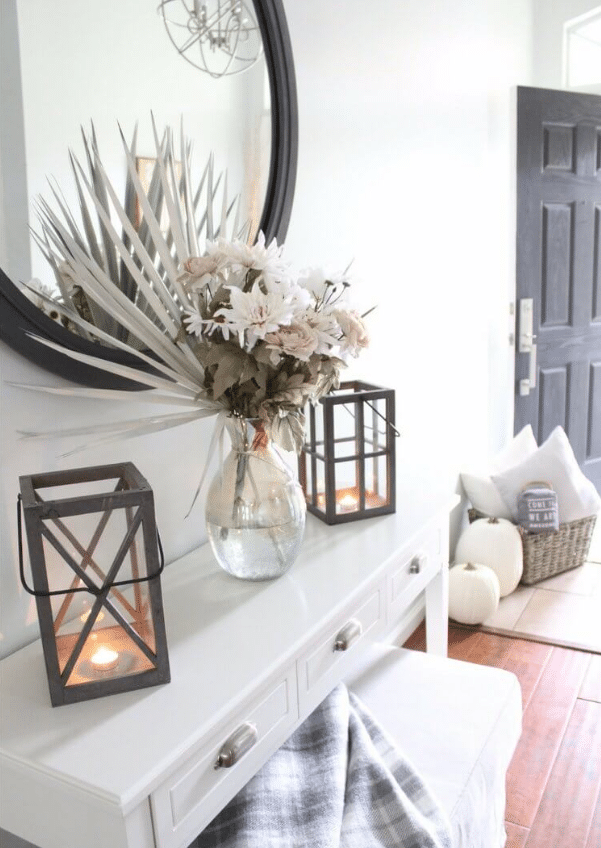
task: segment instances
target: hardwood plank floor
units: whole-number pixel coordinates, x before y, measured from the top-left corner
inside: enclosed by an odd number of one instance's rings
[[[548,848],[559,844],[564,848],[583,848],[586,844],[601,783],[601,704],[577,699],[548,780],[527,841],[528,848]],[[562,804],[566,796],[571,800],[568,805]],[[582,761],[586,756],[586,768]],[[557,815],[560,807],[562,815]]]
[[[562,648],[554,648],[523,715],[523,728],[518,750],[509,767],[507,778],[507,799],[506,816],[507,820],[526,827],[532,826],[555,759],[588,665],[588,655]]]
[[[512,639],[510,651],[503,667],[512,672],[518,677],[522,691],[523,710],[526,709],[537,686],[544,669],[549,661],[553,648],[549,645],[517,639]]]
[[[589,832],[586,848],[598,848],[601,844],[601,791],[600,791],[593,816],[593,820]]]
[[[470,662],[504,668],[516,674],[522,687],[523,705],[523,732],[508,772],[506,820],[507,848],[601,848],[601,656],[512,637],[484,633],[451,624],[449,628],[449,656]],[[404,647],[425,651],[425,631],[422,624],[405,643]]]
[[[597,654],[591,656],[590,663],[578,697],[582,699],[601,702],[601,655]]]
[[[506,823],[507,842],[505,848],[525,848],[530,831],[527,829],[511,823]]]

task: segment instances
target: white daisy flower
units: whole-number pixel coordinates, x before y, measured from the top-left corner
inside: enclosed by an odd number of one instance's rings
[[[315,333],[318,340],[318,344],[315,352],[321,354],[330,354],[333,348],[339,347],[342,330],[333,311],[317,311],[314,309],[307,309],[302,315],[302,320],[308,324]]]
[[[218,240],[218,249],[227,256],[235,270],[249,270],[253,269],[262,272],[263,279],[268,287],[276,281],[287,279],[289,275],[288,264],[282,260],[283,246],[278,247],[275,237],[266,247],[264,232],[259,232],[255,245],[249,245],[239,240],[234,240],[230,242]]]
[[[214,319],[221,317],[225,320],[223,325],[219,325],[222,330],[227,326],[230,331],[238,334],[240,346],[245,347],[244,339],[246,334],[246,349],[250,351],[258,339],[264,339],[267,333],[273,333],[279,330],[281,326],[290,324],[294,315],[294,309],[288,298],[284,297],[279,293],[269,292],[263,293],[257,281],[249,292],[244,292],[235,287],[228,287],[230,291],[230,305],[217,310]]]
[[[325,309],[346,305],[350,286],[346,273],[330,273],[318,267],[313,267],[303,271],[297,283],[311,293],[320,309]]]
[[[198,310],[191,308],[184,313],[183,322],[186,326],[186,333],[199,337],[202,335],[204,326],[206,322],[202,317]]]

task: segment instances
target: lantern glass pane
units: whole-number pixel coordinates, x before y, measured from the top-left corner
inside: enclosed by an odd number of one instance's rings
[[[335,487],[336,509],[336,514],[342,514],[359,511],[360,507],[359,480],[359,470],[360,464],[356,461],[348,461],[335,463]]]
[[[317,404],[314,409],[315,417],[314,416],[315,423],[314,432],[311,445],[312,449],[319,455],[323,457],[324,455],[324,406],[321,404]]]
[[[388,468],[387,455],[380,455],[366,460],[366,473],[365,478],[366,496],[365,509],[373,509],[385,506],[389,504]]]
[[[351,402],[334,405],[334,457],[339,458],[355,456],[361,452],[361,435],[357,430],[358,415],[359,403]]]
[[[386,403],[385,399],[381,398],[372,400],[364,404],[364,434],[365,452],[369,453],[381,451],[386,448],[387,444]]]
[[[148,639],[137,639],[139,631],[145,632],[141,621],[127,621],[123,624],[111,615],[104,606],[98,614],[79,654],[65,686],[74,686],[86,683],[131,675],[155,668],[155,662],[143,651]],[[77,645],[77,636],[56,638],[60,657],[62,653],[72,654]],[[152,621],[145,619],[146,628],[152,629]],[[151,639],[154,643],[154,633]]]
[[[93,591],[72,591],[86,588],[91,590],[101,587],[107,579],[117,582],[147,577],[148,572],[142,526],[138,521],[139,506],[118,508],[101,512],[47,519],[43,522],[45,531],[51,538],[43,537],[45,564],[50,591],[68,592],[50,598],[60,673],[68,675],[65,685],[70,686],[143,672],[155,668],[156,641],[153,623],[149,583],[143,582],[111,587],[102,602]]]
[[[112,582],[145,576],[147,572],[144,548],[140,538],[139,507],[120,507],[103,511],[43,519],[44,536],[45,566],[50,591],[64,591],[88,584],[93,588],[100,588],[113,568]],[[128,545],[119,553],[133,524],[139,525]]]
[[[315,484],[316,497],[316,501],[315,505],[321,510],[325,512],[326,506],[325,466],[325,462],[317,457],[316,462],[316,472],[314,484]]]

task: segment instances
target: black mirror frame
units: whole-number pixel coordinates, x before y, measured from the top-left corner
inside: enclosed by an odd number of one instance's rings
[[[291,213],[296,177],[298,141],[298,113],[293,55],[282,0],[253,0],[263,41],[271,92],[271,161],[265,201],[260,226],[268,242],[275,237],[280,244],[285,238]],[[0,269],[0,339],[27,359],[46,370],[79,384],[96,388],[139,389],[145,387],[75,360],[36,341],[31,334],[53,341],[69,349],[122,364],[140,366],[140,361],[125,352],[102,347],[72,333],[40,311]]]

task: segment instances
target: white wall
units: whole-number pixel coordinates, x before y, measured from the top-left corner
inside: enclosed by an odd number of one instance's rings
[[[299,175],[288,245],[295,258],[309,262],[324,258],[343,267],[352,256],[363,283],[358,289],[364,306],[378,305],[370,320],[374,343],[357,367],[357,373],[395,387],[403,449],[417,450],[440,466],[440,472],[455,480],[461,465],[495,450],[512,431],[512,361],[509,340],[509,303],[513,295],[513,231],[512,86],[530,82],[531,17],[529,0],[438,2],[379,0],[376,10],[360,0],[325,4],[319,0],[297,0],[286,5],[297,67],[300,123]]]

